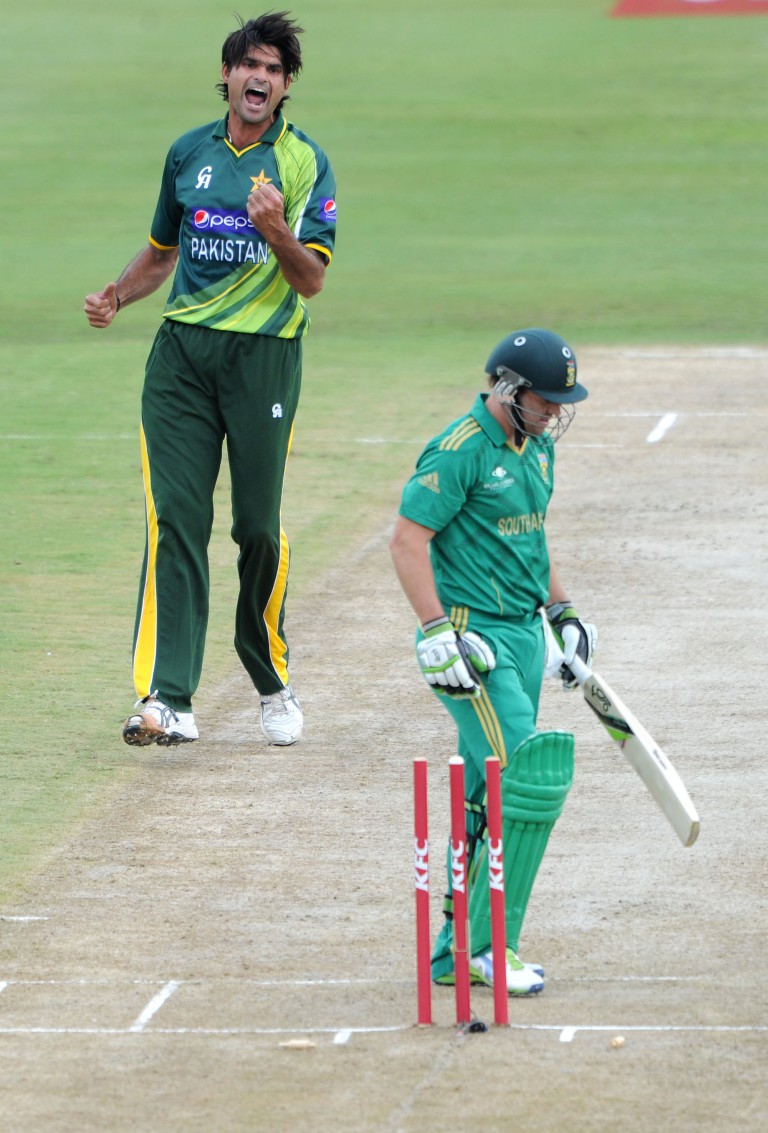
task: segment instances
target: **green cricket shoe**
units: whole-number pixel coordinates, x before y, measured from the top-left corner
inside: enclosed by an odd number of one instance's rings
[[[513,949],[508,947],[506,951],[506,973],[507,993],[511,996],[526,996],[538,994],[544,990],[544,970],[540,965],[523,963]],[[492,951],[472,957],[469,965],[470,981],[471,985],[493,986],[493,960]],[[435,984],[441,986],[455,986],[455,973],[452,971],[434,979]]]

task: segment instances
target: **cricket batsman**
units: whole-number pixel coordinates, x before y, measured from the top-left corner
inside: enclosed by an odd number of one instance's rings
[[[546,651],[545,615],[562,650],[557,663],[565,687],[576,685],[567,663],[577,655],[589,665],[597,636],[596,627],[579,619],[550,557],[545,536],[545,518],[554,483],[555,442],[563,435],[588,390],[578,382],[574,350],[552,330],[532,328],[510,333],[494,347],[485,368],[489,391],[480,393],[468,413],[449,425],[427,444],[404,491],[390,549],[400,583],[417,616],[416,655],[423,677],[456,722],[459,754],[465,759],[472,983],[492,986],[495,978],[491,946],[484,774],[486,757],[495,755],[501,763],[507,946],[505,976],[508,995],[533,995],[544,989],[544,969],[519,960],[519,941],[529,897],[552,830],[563,808],[573,778],[574,740],[570,732],[535,730]],[[444,922],[432,955],[432,979],[438,984],[454,984],[450,872]]]

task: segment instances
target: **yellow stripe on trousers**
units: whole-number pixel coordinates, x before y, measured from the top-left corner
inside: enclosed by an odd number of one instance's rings
[[[491,748],[491,753],[499,759],[502,770],[507,766],[507,756],[505,743],[501,726],[486,689],[482,688],[481,696],[469,700],[475,711],[486,738]]]
[[[288,540],[281,522],[280,529],[280,554],[277,573],[270,598],[264,611],[264,620],[268,635],[270,658],[277,674],[285,687],[288,683],[289,679],[286,657],[287,644],[278,632],[278,622],[286,591],[289,567],[290,553]],[[286,463],[292,447],[294,430],[292,426],[286,456]]]
[[[485,736],[491,747],[492,754],[498,758],[502,769],[507,766],[507,754],[502,729],[486,689],[483,687],[480,697],[474,698],[470,701],[475,711]],[[453,606],[450,610],[450,621],[457,633],[462,636],[467,630],[469,618],[469,608],[465,606]]]
[[[140,434],[142,469],[145,496],[147,535],[147,560],[140,614],[133,659],[133,669],[135,688],[140,699],[149,695],[153,691],[151,684],[154,674],[157,640],[157,605],[156,568],[158,537],[158,521],[152,492],[149,460],[144,429],[141,425]]]

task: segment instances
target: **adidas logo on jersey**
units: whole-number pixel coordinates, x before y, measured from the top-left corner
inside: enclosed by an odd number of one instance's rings
[[[440,494],[439,479],[437,472],[432,472],[419,477],[418,483],[436,494]]]

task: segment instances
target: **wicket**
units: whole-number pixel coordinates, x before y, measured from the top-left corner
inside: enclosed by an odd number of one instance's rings
[[[463,1027],[471,1022],[470,962],[471,954],[468,905],[468,876],[464,773],[464,759],[456,755],[449,760],[450,801],[451,805],[450,864],[453,907],[453,942],[456,1012],[456,1022]],[[417,986],[417,1020],[419,1025],[430,1025],[432,1021],[432,1002],[430,916],[430,890],[427,767],[426,758],[415,758],[413,762],[414,788],[414,876],[416,907]],[[492,945],[494,973],[506,971],[506,941],[500,770],[499,760],[490,756],[485,762],[487,795],[487,843]],[[494,980],[494,1020],[497,1025],[508,1025],[508,1007],[506,979]]]
[[[416,906],[417,964],[418,1025],[428,1025],[432,1024],[430,942],[428,804],[427,797],[427,761],[421,757],[413,760],[414,784],[414,874]]]

